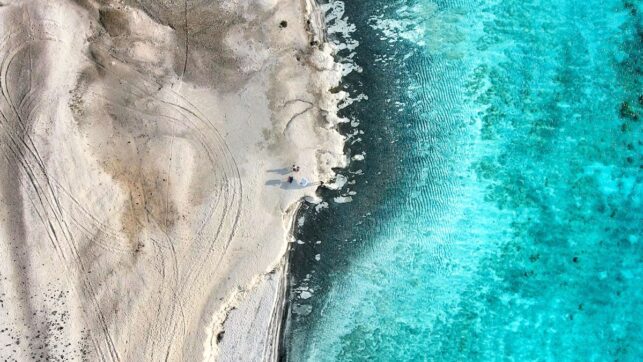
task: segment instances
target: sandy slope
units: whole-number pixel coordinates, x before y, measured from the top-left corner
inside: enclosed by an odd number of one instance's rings
[[[247,322],[268,330],[275,287],[273,271],[284,254],[290,217],[300,197],[314,196],[315,184],[303,187],[286,183],[287,167],[295,163],[303,169],[295,176],[317,181],[332,178],[332,167],[343,165],[342,138],[334,131],[336,104],[341,95],[328,92],[340,79],[327,45],[319,46],[306,31],[306,4],[299,0],[182,1],[160,0],[99,1],[95,0],[1,1],[0,12],[0,147],[0,357],[17,359],[149,361],[166,360],[235,359],[219,352],[222,343],[257,349],[245,336]],[[248,312],[234,314],[235,323],[223,323],[237,305]],[[245,353],[242,347],[224,353]]]

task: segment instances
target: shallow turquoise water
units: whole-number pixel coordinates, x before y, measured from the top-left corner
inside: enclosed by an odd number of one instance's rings
[[[309,210],[299,236],[305,242],[293,250],[293,285],[284,345],[285,359],[294,361],[429,360],[643,361],[642,167],[643,67],[643,7],[640,1],[593,0],[507,1],[346,1],[345,18],[356,27],[351,37],[361,43],[352,54],[343,52],[365,70],[347,77],[347,90],[365,93],[369,99],[349,106],[344,115],[360,122],[362,142],[349,144],[349,153],[366,152],[366,160],[346,170],[355,202],[319,212]]]

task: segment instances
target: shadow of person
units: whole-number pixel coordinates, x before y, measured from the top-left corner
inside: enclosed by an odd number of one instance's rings
[[[292,183],[286,182],[282,182],[281,187],[282,189],[287,190],[298,190],[307,188],[312,186],[314,186],[310,184],[304,185],[299,184],[297,181],[293,181]]]
[[[278,186],[285,182],[281,181],[283,180],[274,179],[273,180],[269,180],[265,182],[265,185],[270,186]]]
[[[274,186],[274,187],[278,186],[284,190],[298,190],[307,188],[312,187],[316,187],[320,185],[320,183],[309,183],[302,185],[295,180],[292,182],[277,179],[273,179],[265,182],[265,186]]]
[[[290,173],[291,171],[291,169],[287,168],[281,168],[277,169],[273,169],[267,170],[267,172],[272,173],[276,173],[282,175],[286,175]]]

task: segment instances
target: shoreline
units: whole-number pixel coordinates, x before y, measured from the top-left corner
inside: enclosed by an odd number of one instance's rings
[[[290,265],[290,254],[292,243],[291,241],[283,257],[283,275],[278,293],[278,297],[274,306],[273,319],[271,322],[271,329],[269,333],[273,347],[270,354],[266,354],[263,360],[275,362],[279,361],[282,354],[282,345],[285,331],[287,330],[288,294],[290,287],[289,269]],[[323,44],[329,44],[326,29],[325,17],[319,5],[316,0],[305,0],[308,11],[305,15],[306,21],[309,25],[306,30],[309,32],[311,41],[318,41]],[[295,222],[302,205],[305,200],[301,199],[291,217],[291,226],[288,234],[291,240],[294,240],[294,235],[296,227]],[[323,186],[321,186],[315,191],[317,192]]]
[[[265,328],[245,329],[243,323],[236,325],[226,325],[229,313],[221,324],[221,329],[240,335],[237,330],[243,330],[246,334],[248,340],[259,341],[259,345],[263,352],[259,355],[254,356],[257,360],[277,362],[280,358],[282,340],[286,325],[285,313],[287,313],[287,295],[289,287],[289,261],[290,251],[294,238],[296,217],[303,203],[309,201],[319,202],[319,200],[312,200],[310,195],[301,198],[293,203],[286,209],[291,211],[286,213],[289,227],[286,236],[287,247],[277,264],[271,271],[259,277],[274,276],[269,282],[277,284],[273,291],[274,298],[270,299],[272,304],[270,318]],[[330,45],[327,41],[324,16],[319,5],[316,0],[300,0],[304,7],[303,15],[310,44],[321,47]],[[225,308],[237,308],[241,305],[246,304],[252,305],[263,297],[256,286],[248,294],[240,304],[231,303]],[[218,354],[224,356],[223,360],[234,360],[234,356],[242,356],[248,357],[247,351],[239,351],[233,346],[221,348]],[[314,67],[309,65],[311,71],[315,71]],[[329,92],[329,90],[319,90],[323,92]],[[319,190],[320,186],[315,191]]]

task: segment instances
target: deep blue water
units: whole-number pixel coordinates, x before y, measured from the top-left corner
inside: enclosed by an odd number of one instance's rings
[[[341,128],[348,136],[347,153],[366,155],[340,172],[350,180],[340,192],[324,191],[329,208],[306,206],[291,255],[291,290],[282,351],[285,360],[296,361],[428,360],[433,361],[638,361],[643,360],[642,130],[643,104],[643,7],[640,1],[604,0],[442,0],[347,0],[329,5],[330,32],[336,43],[351,45],[339,53],[340,60],[362,68],[347,75],[342,86],[354,96],[367,95],[341,112],[352,121]],[[339,205],[331,200],[338,196],[352,196],[353,202]],[[343,8],[342,21],[333,18]],[[352,27],[340,32],[343,21]]]

